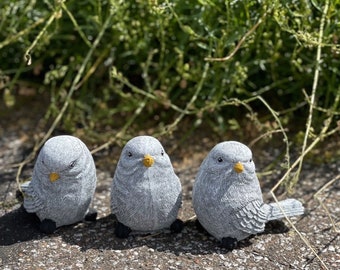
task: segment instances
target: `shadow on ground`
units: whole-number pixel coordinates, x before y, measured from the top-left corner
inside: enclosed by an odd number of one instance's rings
[[[16,209],[11,211],[0,217],[0,244],[6,246],[21,242],[29,241],[41,238],[45,236],[38,230],[38,221],[36,216],[31,214],[27,213],[21,205],[20,207]]]
[[[116,221],[114,216],[110,215],[91,223],[87,222],[78,224],[74,227],[69,226],[60,229],[58,232],[64,241],[72,245],[80,246],[83,252],[90,249],[105,250],[121,250],[132,249],[144,246],[160,252],[169,252],[178,255],[185,253],[189,253],[193,255],[211,254],[216,252],[221,253],[228,253],[229,251],[219,246],[219,242],[211,236],[201,227],[197,226],[196,222],[192,221],[185,222],[185,227],[181,233],[175,234],[169,231],[165,231],[150,235],[131,235],[125,239],[120,239],[114,236],[114,230]],[[272,221],[267,223],[265,231],[260,235],[267,234],[281,234],[286,233],[290,230],[285,225],[283,221]],[[240,242],[237,249],[241,249],[250,246],[256,240],[256,236],[252,236]]]

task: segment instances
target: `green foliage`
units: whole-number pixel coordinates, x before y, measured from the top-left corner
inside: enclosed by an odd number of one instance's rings
[[[327,14],[322,44],[318,44],[319,30],[324,1],[262,1],[258,0],[238,1],[205,0],[165,1],[81,0],[55,1],[2,0],[0,4],[0,55],[1,67],[0,74],[3,82],[0,86],[5,104],[13,106],[14,86],[24,81],[34,82],[40,93],[49,93],[51,102],[45,117],[52,119],[57,116],[61,107],[67,100],[71,85],[108,16],[112,14],[110,24],[86,65],[84,73],[73,94],[69,99],[69,105],[61,120],[61,127],[73,132],[80,127],[95,136],[94,130],[108,130],[126,128],[127,119],[135,119],[127,123],[137,128],[154,127],[158,133],[168,132],[186,115],[209,123],[220,131],[240,129],[242,118],[248,117],[263,133],[274,128],[264,124],[267,120],[274,121],[273,111],[280,111],[280,124],[295,123],[297,115],[304,120],[307,116],[308,101],[305,96],[303,90],[310,94],[313,82],[317,46],[322,46],[321,65],[317,95],[316,125],[315,132],[321,129],[323,121],[332,113],[338,117],[339,105],[333,102],[339,94],[339,71],[340,49],[338,43],[340,1],[331,1]],[[206,57],[225,57],[235,50],[235,54],[227,61],[207,62]],[[259,20],[263,20],[245,39],[238,49],[237,44]],[[32,65],[25,64],[25,52],[31,59]],[[272,111],[265,107],[259,96],[269,103]],[[305,125],[296,126],[299,132]]]

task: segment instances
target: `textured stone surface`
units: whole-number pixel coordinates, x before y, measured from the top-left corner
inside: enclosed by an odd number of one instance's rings
[[[163,233],[144,237],[132,236],[123,240],[116,238],[113,233],[114,221],[110,214],[110,187],[114,171],[121,149],[117,146],[94,155],[97,168],[98,181],[93,205],[98,211],[98,220],[94,223],[88,222],[59,228],[53,235],[47,236],[40,233],[28,216],[23,213],[15,196],[17,188],[15,180],[17,168],[11,165],[21,161],[30,152],[33,145],[32,135],[37,122],[28,123],[17,118],[16,123],[4,127],[2,119],[0,134],[0,269],[178,269],[320,269],[322,265],[309,248],[285,220],[269,224],[264,233],[242,241],[239,248],[229,252],[219,247],[217,241],[211,236],[197,228],[191,218],[194,214],[191,202],[193,182],[199,166],[206,154],[218,141],[214,138],[196,134],[194,137],[178,148],[172,149],[175,139],[167,141],[164,146],[171,158],[175,171],[181,180],[183,187],[183,204],[179,214],[181,219],[186,221],[186,226],[180,234]],[[340,242],[339,235],[333,229],[327,213],[312,196],[326,183],[339,174],[340,162],[335,160],[318,166],[305,164],[294,196],[302,201],[306,209],[305,216],[291,219],[298,230],[310,243],[326,266],[330,269],[340,269]],[[327,187],[323,195],[323,201],[335,222],[339,222],[340,216],[339,200],[340,196],[340,180]],[[253,146],[253,151],[257,151],[255,162],[260,173],[281,154],[279,149],[260,151]],[[269,191],[285,171],[278,171],[268,175],[259,177],[265,201],[272,201]],[[32,172],[33,162],[24,167],[22,179],[29,178]],[[339,148],[339,143],[335,142],[334,147]],[[291,229],[285,232],[285,226]],[[284,193],[279,199],[285,198]]]

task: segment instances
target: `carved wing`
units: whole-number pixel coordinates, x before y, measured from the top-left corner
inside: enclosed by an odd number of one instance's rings
[[[269,206],[261,201],[257,200],[253,200],[245,206],[240,209],[234,213],[234,226],[238,229],[247,233],[252,234],[263,232],[265,227],[265,224],[268,220]]]
[[[42,200],[41,200],[36,192],[35,193],[34,187],[31,182],[32,181],[29,181],[22,184],[21,187],[24,194],[24,207],[28,213],[34,213],[44,208],[44,204]]]

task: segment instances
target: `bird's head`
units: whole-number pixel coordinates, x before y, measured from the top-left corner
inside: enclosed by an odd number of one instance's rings
[[[44,175],[46,175],[49,182],[54,184],[63,179],[64,175],[66,177],[73,176],[79,173],[81,169],[80,162],[81,157],[84,153],[84,149],[81,142],[78,138],[71,136],[65,135],[53,137],[46,142],[40,152],[36,164],[37,170]]]
[[[171,164],[168,156],[164,150],[160,142],[156,138],[149,136],[138,136],[128,141],[124,147],[119,161],[119,165],[133,170],[137,168],[143,168],[146,170],[155,166],[160,167],[167,166]]]
[[[249,175],[253,175],[255,172],[255,167],[254,163],[252,159],[252,153],[250,149],[245,145],[239,142],[233,141],[227,141],[218,144],[212,149],[206,158],[204,166],[208,169],[210,173],[216,175],[221,176],[229,181],[229,179],[247,179]]]

